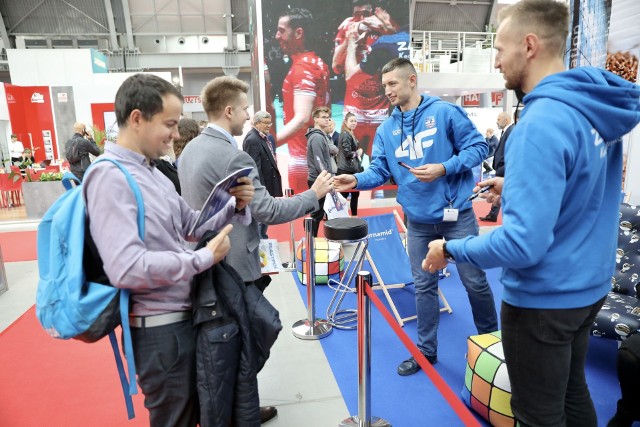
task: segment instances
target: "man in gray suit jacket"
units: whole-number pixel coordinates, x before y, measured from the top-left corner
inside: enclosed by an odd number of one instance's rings
[[[185,148],[180,158],[179,176],[184,198],[190,206],[200,208],[216,183],[231,173],[245,167],[254,167],[250,175],[256,192],[249,207],[253,222],[248,226],[236,224],[230,236],[232,244],[226,260],[240,275],[245,282],[259,281],[262,277],[259,256],[259,244],[260,238],[258,223],[263,223],[268,225],[286,223],[318,209],[318,200],[324,197],[331,189],[332,177],[325,172],[319,175],[312,188],[291,198],[272,198],[260,181],[254,160],[245,152],[238,148],[235,140],[231,135],[241,135],[244,124],[249,118],[248,112],[247,84],[235,78],[224,76],[213,79],[204,87],[202,94],[202,103],[209,120],[209,124],[200,135],[191,141]]]
[[[231,248],[226,258],[227,263],[233,267],[247,284],[256,284],[262,291],[266,286],[262,280],[259,252],[260,237],[258,223],[277,224],[291,221],[317,209],[319,199],[324,197],[332,187],[332,176],[324,172],[318,178],[314,187],[292,198],[272,198],[260,181],[256,165],[251,156],[239,148],[233,136],[238,136],[242,134],[244,123],[249,120],[248,107],[248,86],[245,82],[229,76],[214,78],[204,87],[201,99],[210,124],[185,147],[180,157],[179,176],[183,197],[190,206],[199,210],[213,188],[223,178],[240,169],[247,167],[254,168],[249,176],[253,181],[255,192],[252,202],[249,207],[253,221],[247,226],[237,223],[229,237],[231,241]],[[277,415],[277,408],[269,406],[260,408],[261,423],[264,423]]]

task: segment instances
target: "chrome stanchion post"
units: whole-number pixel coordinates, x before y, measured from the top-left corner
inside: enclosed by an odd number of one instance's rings
[[[290,220],[289,224],[290,232],[290,261],[283,263],[283,268],[284,266],[285,271],[296,271],[295,245],[294,222]],[[292,197],[294,193],[293,189],[287,188],[285,191],[285,196],[288,198]]]
[[[294,336],[300,339],[319,339],[323,338],[331,333],[333,329],[331,324],[326,319],[316,319],[315,314],[315,260],[314,239],[312,229],[312,218],[304,218],[307,273],[307,295],[308,315],[307,319],[296,321],[292,327],[292,332]]]
[[[366,271],[359,271],[357,279],[357,310],[358,314],[357,325],[358,359],[358,415],[349,417],[340,423],[338,427],[391,427],[391,424],[385,420],[371,415],[370,407],[371,401],[371,339],[370,335],[371,327],[371,316],[370,311],[371,303],[366,293],[366,289],[372,285],[372,276],[370,272]]]

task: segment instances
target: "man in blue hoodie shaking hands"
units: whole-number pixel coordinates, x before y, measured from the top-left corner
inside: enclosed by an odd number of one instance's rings
[[[503,300],[501,307],[502,342],[512,389],[511,405],[514,415],[523,425],[568,426],[597,426],[596,414],[585,379],[584,369],[590,328],[611,286],[610,281],[614,271],[621,183],[622,145],[620,138],[634,128],[640,120],[640,88],[611,73],[590,66],[565,71],[563,56],[569,28],[569,14],[566,5],[552,0],[523,0],[501,11],[495,46],[497,50],[495,65],[504,75],[507,89],[523,90],[525,107],[506,147],[505,162],[508,166],[504,177],[481,182],[481,186],[494,185],[490,192],[500,194],[503,206],[503,226],[486,235],[432,243],[422,266],[432,272],[445,266],[447,257],[484,268],[502,266]]]
[[[434,97],[422,96],[417,88],[417,73],[411,62],[404,58],[395,58],[382,68],[382,83],[387,97],[395,108],[391,116],[378,127],[374,140],[371,165],[366,171],[352,175],[340,175],[334,178],[334,186],[339,192],[355,188],[359,190],[371,189],[383,184],[392,176],[398,185],[398,199],[408,219],[408,250],[416,291],[418,346],[431,364],[437,363],[437,330],[439,322],[438,275],[421,270],[421,263],[427,252],[428,244],[434,239],[452,239],[478,235],[479,228],[471,204],[467,199],[475,185],[471,169],[482,162],[488,151],[488,145],[462,108]],[[468,263],[461,263],[457,266],[463,285],[466,287],[478,333],[488,333],[498,329],[497,316],[493,295],[484,271]],[[399,364],[398,374],[404,376],[413,374],[421,369],[413,357]]]

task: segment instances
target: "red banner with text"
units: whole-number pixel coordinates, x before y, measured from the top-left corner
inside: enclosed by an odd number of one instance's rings
[[[18,86],[5,84],[5,89],[11,125],[12,133],[17,135],[25,149],[31,149],[36,162],[40,162],[46,159],[53,159],[58,156],[56,136],[55,135],[53,115],[50,96],[49,86]]]

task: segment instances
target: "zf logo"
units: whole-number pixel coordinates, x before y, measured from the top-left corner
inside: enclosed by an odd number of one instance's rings
[[[437,127],[436,127],[422,131],[415,135],[415,140],[411,135],[407,135],[406,139],[402,143],[396,150],[395,153],[396,158],[402,158],[409,157],[411,160],[423,158],[423,149],[433,146],[434,138],[428,138],[434,136],[437,132]]]

